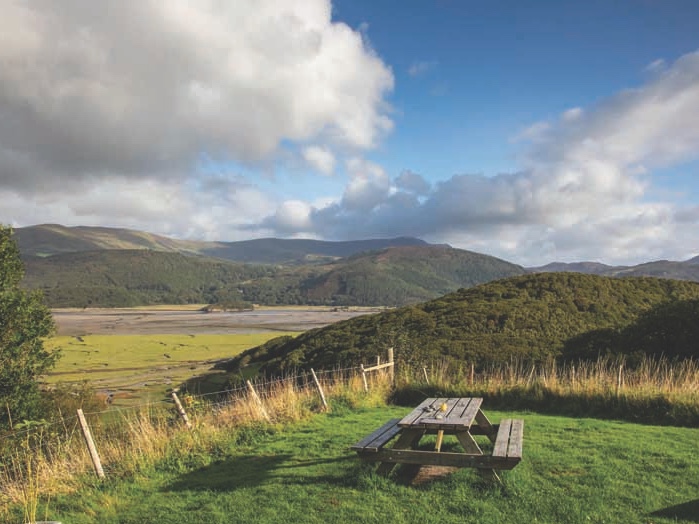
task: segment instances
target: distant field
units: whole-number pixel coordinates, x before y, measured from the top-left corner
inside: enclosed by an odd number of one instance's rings
[[[48,349],[61,348],[62,356],[53,372],[47,376],[47,383],[88,381],[96,390],[114,394],[116,404],[162,396],[166,390],[196,376],[211,372],[211,368],[217,360],[229,358],[251,347],[261,344],[274,337],[295,332],[251,334],[199,334],[58,336],[47,340],[45,344]]]
[[[142,308],[86,309],[57,309],[52,311],[58,328],[58,336],[48,339],[46,347],[62,349],[62,357],[53,371],[47,378],[48,383],[88,381],[101,394],[113,396],[115,405],[137,403],[145,400],[162,398],[167,390],[189,380],[206,375],[206,388],[210,390],[225,381],[220,372],[211,370],[216,361],[229,358],[278,336],[297,334],[306,330],[376,311],[376,308],[345,308],[341,310],[325,307],[309,307],[259,308],[254,311],[205,313],[200,311],[203,305],[154,305]]]

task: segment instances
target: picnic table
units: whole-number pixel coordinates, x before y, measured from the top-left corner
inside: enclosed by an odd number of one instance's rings
[[[510,470],[522,460],[523,419],[504,419],[498,424],[492,424],[481,409],[483,398],[462,398],[428,398],[403,418],[392,419],[351,447],[363,461],[380,462],[377,472],[387,476],[397,464],[408,464],[465,467],[477,468],[481,473],[497,478],[496,470]],[[454,435],[463,448],[462,452],[441,452],[444,435]],[[437,441],[433,450],[418,446],[422,437],[428,434],[437,434]],[[473,436],[485,435],[492,444],[492,452],[484,453]],[[397,437],[391,448],[386,446]]]

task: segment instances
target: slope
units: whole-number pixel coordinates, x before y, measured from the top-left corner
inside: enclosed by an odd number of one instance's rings
[[[481,365],[518,358],[539,361],[562,356],[576,356],[603,351],[615,352],[616,347],[605,345],[611,339],[591,335],[615,333],[631,327],[645,314],[653,318],[652,311],[678,301],[699,299],[699,283],[647,278],[620,279],[572,273],[544,273],[520,276],[488,283],[469,289],[465,289],[425,303],[375,315],[363,316],[305,333],[295,338],[281,337],[245,352],[231,361],[227,368],[235,369],[256,363],[264,372],[274,374],[297,367],[331,368],[339,363],[351,365],[369,361],[387,346],[394,346],[397,360],[408,365],[424,365],[432,359],[450,358],[472,362]],[[679,323],[697,324],[696,315],[689,318],[696,308],[684,307],[689,316]],[[659,341],[647,350],[665,350]]]
[[[273,274],[278,270],[268,266],[252,266],[204,257],[145,250],[103,250],[99,251],[60,254],[49,257],[24,257],[25,275],[23,285],[28,288],[42,290],[49,305],[53,307],[120,307],[164,303],[235,303],[243,300],[237,286],[240,282]]]

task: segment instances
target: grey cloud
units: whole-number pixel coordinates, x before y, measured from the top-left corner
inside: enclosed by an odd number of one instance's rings
[[[420,175],[409,170],[403,170],[400,174],[394,181],[397,187],[402,190],[414,193],[418,195],[426,195],[430,189],[430,184]]]
[[[172,179],[186,174],[200,152],[241,162],[256,162],[273,154],[281,140],[306,141],[325,133],[331,141],[353,148],[370,148],[391,126],[382,98],[393,86],[393,74],[363,41],[360,34],[332,21],[329,0],[240,3],[120,0],[14,1],[0,0],[3,30],[0,34],[0,186],[30,192],[52,185],[59,187],[74,179],[98,179],[105,176]]]

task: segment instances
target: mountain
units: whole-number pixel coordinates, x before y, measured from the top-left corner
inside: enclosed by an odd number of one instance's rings
[[[220,242],[214,247],[202,249],[200,253],[208,255],[231,260],[254,263],[293,264],[315,262],[321,261],[326,262],[339,258],[347,257],[358,253],[400,246],[428,246],[427,242],[412,237],[400,237],[391,239],[374,239],[350,241],[338,241],[334,242],[306,239],[286,239],[268,238],[231,242]]]
[[[526,273],[521,267],[490,256],[444,246],[415,246],[411,247],[395,247],[352,256],[328,266],[329,270],[316,278],[303,283],[309,302],[351,305],[403,305],[431,299],[463,287],[469,287],[492,280]]]
[[[76,226],[70,227],[54,224],[45,224],[14,229],[14,237],[23,256],[49,256],[61,253],[81,252],[101,250],[134,249],[146,249],[170,252],[197,252],[203,249],[214,248],[217,243],[186,241],[177,240],[145,232],[116,228]]]
[[[306,304],[343,306],[350,305],[403,305],[429,299],[460,288],[511,275],[524,274],[523,268],[492,257],[442,246],[412,246],[391,248],[357,255],[325,265],[281,266],[243,264],[209,257],[148,250],[105,250],[58,254],[48,257],[26,256],[24,287],[42,289],[51,307],[117,307],[160,303],[243,302],[270,305]]]
[[[429,244],[419,239],[406,237],[388,239],[374,239],[350,241],[324,241],[304,239],[280,239],[270,238],[230,242],[212,242],[179,240],[144,232],[126,229],[81,226],[73,227],[51,224],[46,224],[14,229],[15,238],[23,256],[48,256],[63,253],[103,250],[140,249],[203,255],[241,262],[275,264],[301,264],[321,261],[325,262],[363,252],[397,246],[425,246]]]
[[[560,263],[556,262],[539,267],[526,268],[530,273],[553,272],[575,272],[615,277],[646,276],[682,280],[699,281],[699,256],[687,261],[681,262],[662,260],[644,263],[633,266],[611,266],[595,262]]]
[[[394,347],[396,359],[404,365],[423,366],[431,361],[445,358],[474,363],[479,366],[516,359],[544,361],[552,357],[582,358],[623,351],[631,353],[640,347],[646,353],[671,357],[681,355],[670,350],[684,351],[683,356],[699,356],[695,345],[677,343],[699,334],[699,283],[643,277],[614,278],[574,273],[539,273],[508,278],[461,290],[431,301],[378,314],[358,317],[319,329],[310,330],[296,337],[280,337],[245,352],[231,360],[226,368],[233,370],[253,364],[267,374],[277,374],[296,368],[330,369],[334,367],[370,362],[389,345]],[[672,323],[678,333],[662,331],[662,318],[676,318]],[[634,344],[624,342],[624,333],[634,334]]]
[[[531,268],[527,270],[534,273],[549,272],[576,272],[590,274],[604,275],[611,271],[615,271],[615,267],[596,262],[584,262],[570,263],[554,262],[543,266]]]

